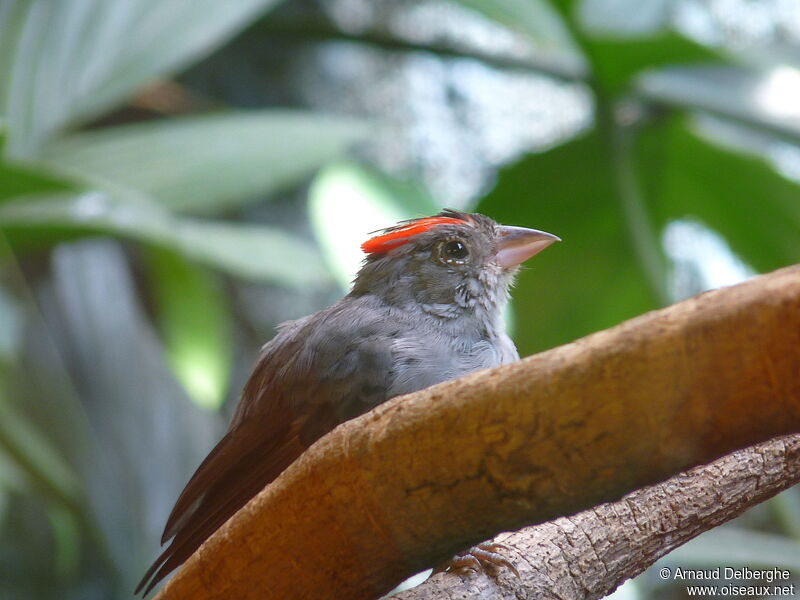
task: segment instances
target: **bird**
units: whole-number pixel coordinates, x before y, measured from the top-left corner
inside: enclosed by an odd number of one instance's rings
[[[364,413],[387,400],[482,369],[519,360],[517,349],[505,329],[504,312],[519,265],[561,238],[547,232],[521,227],[500,225],[488,216],[446,209],[434,216],[412,219],[375,232],[361,247],[366,256],[349,293],[335,304],[315,314],[278,325],[276,336],[264,345],[224,436],[200,465],[179,496],[167,520],[160,543],[171,542],[145,574],[135,591],[146,596],[158,582],[185,561],[207,538],[317,440],[339,424]]]

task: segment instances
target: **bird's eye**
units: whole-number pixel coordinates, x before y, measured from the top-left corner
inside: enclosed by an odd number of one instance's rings
[[[458,265],[467,263],[469,258],[469,250],[467,246],[462,240],[456,239],[452,239],[439,244],[436,249],[435,256],[439,261],[449,265]]]

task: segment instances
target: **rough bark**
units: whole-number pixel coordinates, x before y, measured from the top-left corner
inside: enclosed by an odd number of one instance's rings
[[[393,600],[449,600],[462,599],[521,600],[525,599],[590,600],[604,597],[626,580],[637,575],[672,550],[703,532],[737,516],[749,508],[800,481],[800,436],[794,435],[775,439],[730,454],[708,465],[699,466],[663,482],[632,492],[616,502],[603,504],[578,514],[498,536],[493,540],[511,547],[505,554],[519,571],[519,578],[508,570],[500,569],[488,576],[481,574],[437,574],[415,588],[393,596]]]
[[[271,598],[375,598],[403,579],[495,533],[576,513],[737,449],[800,429],[800,268],[794,266],[731,288],[710,292],[550,351],[393,400],[325,436],[209,539],[167,585],[159,597],[172,599]]]

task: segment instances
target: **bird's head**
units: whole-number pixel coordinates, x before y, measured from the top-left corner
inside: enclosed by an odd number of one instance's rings
[[[361,245],[367,256],[356,278],[351,295],[376,294],[395,306],[421,306],[424,311],[445,318],[454,318],[466,313],[483,309],[495,313],[501,311],[508,297],[508,291],[520,264],[560,239],[554,235],[533,229],[500,225],[490,218],[480,214],[471,214],[446,210],[435,216],[402,222],[381,232]]]

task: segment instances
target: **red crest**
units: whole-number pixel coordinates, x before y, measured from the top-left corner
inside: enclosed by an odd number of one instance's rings
[[[379,235],[371,238],[361,245],[362,250],[368,254],[384,253],[403,245],[416,235],[428,231],[437,226],[444,224],[464,224],[464,220],[459,218],[444,216],[433,216],[414,220],[385,230]]]

